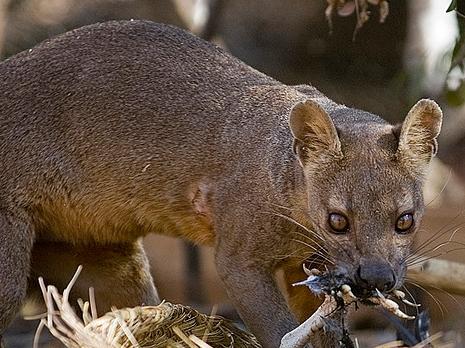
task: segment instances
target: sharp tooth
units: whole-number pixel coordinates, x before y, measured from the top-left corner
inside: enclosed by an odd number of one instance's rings
[[[303,263],[303,270],[306,275],[309,276],[313,275],[310,269],[307,268],[305,263]]]

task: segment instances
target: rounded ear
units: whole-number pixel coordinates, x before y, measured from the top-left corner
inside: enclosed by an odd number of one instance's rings
[[[303,166],[310,158],[319,159],[342,156],[340,141],[335,127],[330,117],[326,112],[319,104],[309,98],[307,101],[297,103],[291,110],[289,124],[294,140],[293,148]]]
[[[443,113],[437,103],[428,99],[422,99],[415,104],[409,112],[404,121],[401,128],[399,138],[399,143],[397,151],[397,158],[414,174],[418,176],[422,176],[426,173],[428,165],[431,159],[437,152],[437,139],[441,129]]]

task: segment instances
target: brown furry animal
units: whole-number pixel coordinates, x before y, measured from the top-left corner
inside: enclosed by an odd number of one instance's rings
[[[0,64],[0,256],[0,334],[5,330],[26,296],[29,278],[34,285],[39,275],[60,287],[65,285],[78,263],[85,267],[73,295],[86,298],[88,286],[94,286],[99,310],[159,302],[139,239],[150,232],[168,234],[215,247],[217,268],[231,298],[243,319],[265,347],[278,347],[281,337],[297,324],[274,278],[276,268],[285,268],[290,303],[295,308],[314,307],[318,301],[302,304],[302,299],[289,284],[305,277],[300,271],[302,258],[316,256],[343,275],[362,293],[376,287],[385,292],[401,285],[412,238],[424,211],[421,191],[423,176],[434,153],[442,115],[436,103],[424,99],[412,108],[402,127],[393,127],[374,115],[333,103],[311,86],[286,86],[256,71],[215,46],[174,27],[142,21],[124,21],[90,25],[45,42]]]

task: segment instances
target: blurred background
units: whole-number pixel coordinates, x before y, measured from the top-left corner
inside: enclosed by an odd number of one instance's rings
[[[176,25],[214,42],[255,68],[287,84],[311,84],[339,103],[373,112],[394,123],[402,121],[410,108],[419,98],[428,97],[438,101],[445,114],[438,155],[434,162],[425,192],[428,209],[424,226],[418,242],[431,241],[431,249],[449,238],[455,232],[454,241],[465,242],[465,233],[459,230],[465,223],[465,90],[464,77],[465,33],[465,1],[437,0],[418,0],[390,1],[386,13],[386,2],[381,0],[361,1],[299,0],[20,0],[0,0],[0,56],[5,59],[46,39],[80,26],[115,19],[144,19]],[[152,264],[153,274],[161,297],[169,301],[192,305],[208,313],[216,304],[220,313],[236,320],[237,316],[230,305],[214,268],[212,250],[187,245],[181,241],[159,236],[148,236],[144,242]],[[464,347],[465,329],[465,298],[432,289],[414,289],[415,295],[431,313],[434,332],[442,332],[453,340],[456,347]],[[356,313],[351,323],[362,347],[369,347],[395,339],[395,333],[384,318],[371,312]],[[18,320],[7,336],[8,347],[31,347],[31,334],[37,323]],[[465,263],[465,252],[452,242],[436,250],[431,250],[425,257],[434,256]],[[340,7],[335,6],[330,15],[331,5],[341,3]],[[360,27],[365,15],[370,18]],[[366,13],[361,5],[368,6]]]

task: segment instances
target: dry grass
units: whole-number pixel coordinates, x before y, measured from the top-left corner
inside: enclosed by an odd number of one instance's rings
[[[202,314],[191,308],[186,306],[164,302],[157,306],[149,306],[119,309],[115,309],[99,318],[96,317],[92,291],[90,291],[90,302],[78,302],[82,312],[82,319],[77,315],[69,302],[69,294],[81,271],[80,267],[66,289],[60,294],[57,288],[51,285],[46,286],[41,278],[39,281],[47,308],[47,313],[42,316],[34,342],[34,347],[38,347],[38,338],[43,328],[47,327],[53,335],[69,348],[83,348],[178,347],[204,348],[209,347],[261,347],[254,336],[238,328],[231,322],[221,317]]]

